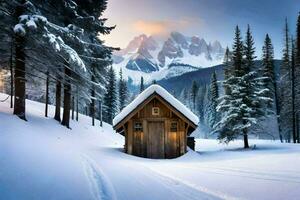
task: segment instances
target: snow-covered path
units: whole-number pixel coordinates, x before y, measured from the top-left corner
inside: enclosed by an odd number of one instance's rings
[[[80,115],[80,122],[71,122],[72,130],[66,129],[50,118],[43,118],[43,104],[27,101],[28,111],[28,122],[24,122],[11,114],[8,103],[0,103],[0,199],[8,200],[13,199],[38,199],[131,200],[166,200],[231,199],[299,199],[300,193],[300,146],[267,141],[250,141],[257,144],[256,149],[247,151],[238,148],[242,146],[239,141],[227,146],[217,144],[215,140],[197,140],[198,152],[190,152],[180,158],[168,160],[155,160],[133,157],[122,152],[124,138],[114,133],[110,125],[105,124],[103,128],[90,126],[90,118]],[[50,107],[50,117],[53,113],[53,107]]]

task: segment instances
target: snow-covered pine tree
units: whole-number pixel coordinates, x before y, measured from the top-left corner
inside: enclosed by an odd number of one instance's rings
[[[25,88],[26,88],[25,84],[26,80],[26,70],[25,55],[26,39],[25,34],[21,29],[16,31],[15,30],[15,35],[14,39],[15,43],[15,64],[14,77],[15,77],[14,81],[15,89],[14,100],[15,104],[13,113],[23,120],[26,120],[25,109],[25,103],[26,93]],[[21,0],[19,5],[15,8],[14,18],[17,20],[20,16],[25,14],[27,8],[25,0]]]
[[[291,91],[291,72],[290,51],[290,42],[289,29],[287,19],[285,20],[284,37],[284,45],[282,62],[280,70],[280,117],[281,133],[286,142],[290,142],[291,138],[292,128],[292,107],[291,100],[292,96]]]
[[[143,76],[141,76],[140,85],[140,93],[144,91],[145,87],[144,89],[144,80]]]
[[[273,103],[267,105],[268,110],[269,109],[277,115],[277,104],[278,100],[276,99],[278,98],[277,91],[277,86],[275,69],[274,62],[274,51],[271,39],[267,33],[266,35],[263,46],[262,51],[262,76],[266,78],[262,78],[263,87],[267,88],[269,90],[266,94],[266,96],[272,99],[274,99]]]
[[[83,29],[84,29],[84,36],[82,40],[84,41],[83,52],[81,53],[81,57],[85,62],[87,68],[90,68],[89,73],[88,72],[91,82],[89,84],[91,92],[90,114],[94,120],[96,107],[95,102],[98,97],[99,100],[102,96],[104,91],[103,88],[105,81],[105,76],[104,76],[107,72],[108,67],[112,62],[111,55],[113,48],[105,46],[100,38],[103,35],[109,34],[115,27],[111,27],[105,26],[106,19],[102,18],[103,13],[107,6],[107,0],[92,0],[90,1],[79,0],[75,1],[78,6],[78,14],[83,17],[75,19],[75,25]]]
[[[104,97],[103,112],[104,110],[104,121],[108,123],[112,124],[112,121],[117,111],[117,99],[116,84],[116,80],[115,73],[113,67],[110,67],[109,71],[108,72],[107,78],[106,93]]]
[[[192,109],[195,113],[196,109],[196,101],[199,88],[198,83],[194,80],[192,83],[191,92],[190,92],[192,103]]]
[[[244,148],[249,148],[248,137],[250,128],[257,123],[257,120],[265,114],[260,106],[262,102],[271,100],[265,96],[267,89],[261,87],[261,78],[258,78],[254,68],[255,51],[254,42],[249,25],[248,27],[244,45],[243,43],[239,27],[237,25],[235,33],[232,56],[232,70],[231,75],[228,79],[224,81],[224,87],[228,87],[230,89],[230,93],[223,96],[217,108],[218,111],[223,111],[225,116],[216,124],[215,128],[219,133],[219,138],[221,141],[228,142],[235,139],[240,136],[243,136],[244,140]]]
[[[127,83],[125,79],[123,77],[122,69],[120,69],[119,76],[119,82],[118,86],[119,92],[118,91],[119,97],[119,110],[121,111],[125,107],[127,103],[128,95]]]
[[[238,85],[240,81],[240,77],[242,76],[241,71],[243,63],[243,43],[240,30],[238,26],[236,26],[235,33],[234,42],[232,50],[232,65],[231,70],[226,71],[225,81],[224,79],[223,84],[224,90],[228,91],[220,98],[220,102],[217,107],[217,112],[223,112],[223,116],[221,120],[214,126],[215,131],[219,133],[218,138],[221,141],[227,143],[239,137],[241,122],[240,123],[241,116],[240,108],[240,103],[242,99],[239,96],[240,93]]]
[[[217,76],[215,70],[212,74],[211,78],[210,87],[210,105],[211,103],[210,109],[210,113],[211,117],[210,118],[209,125],[212,129],[213,128],[215,124],[219,121],[219,113],[217,112],[217,108],[219,96],[219,92],[217,78]]]

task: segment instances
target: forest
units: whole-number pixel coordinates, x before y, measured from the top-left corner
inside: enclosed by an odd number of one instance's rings
[[[70,120],[79,120],[78,113],[89,115],[92,120],[92,126],[96,125],[95,118],[112,124],[113,117],[138,95],[128,89],[127,81],[122,74],[122,70],[116,72],[112,66],[112,53],[120,48],[107,46],[101,38],[114,30],[115,26],[105,26],[107,19],[102,17],[103,13],[107,7],[107,1],[68,1],[13,0],[11,1],[1,1],[0,8],[1,19],[0,24],[0,31],[1,43],[0,47],[1,83],[3,92],[8,94],[7,98],[0,101],[9,101],[14,114],[23,120],[27,120],[25,98],[45,102],[45,117],[52,117],[64,126],[70,128]],[[263,131],[262,122],[272,118],[271,122],[276,127],[278,135],[271,135],[273,139],[279,138],[283,142],[300,143],[299,137],[300,85],[300,43],[300,16],[299,14],[295,33],[291,33],[287,18],[284,27],[284,48],[282,52],[279,69],[275,68],[274,49],[271,36],[266,33],[262,50],[262,55],[256,57],[256,48],[250,24],[243,35],[238,25],[235,29],[232,46],[226,48],[223,65],[223,74],[224,80],[218,80],[216,73],[212,73],[210,84],[200,84],[195,80],[191,80],[191,88],[184,88],[176,97],[198,115],[202,124],[209,128],[209,133],[206,137],[215,136],[221,141],[227,143],[238,138],[244,138],[244,148],[249,148],[248,136],[264,137],[267,133]],[[56,106],[55,116],[48,116],[48,104]],[[141,93],[147,85],[141,77],[140,88]]]

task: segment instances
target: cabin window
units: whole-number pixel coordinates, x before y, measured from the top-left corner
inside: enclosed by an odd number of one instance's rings
[[[160,114],[160,110],[159,107],[153,107],[152,110],[152,115],[157,116]]]
[[[143,127],[141,122],[135,122],[134,125],[134,131],[137,132],[142,132],[143,131]]]
[[[170,132],[177,132],[178,130],[178,123],[176,122],[171,122],[170,128]]]

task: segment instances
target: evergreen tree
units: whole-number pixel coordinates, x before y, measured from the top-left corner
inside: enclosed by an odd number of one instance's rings
[[[219,115],[217,111],[218,100],[219,98],[219,93],[217,79],[216,73],[215,70],[212,74],[211,78],[210,89],[210,103],[211,105],[210,116],[211,114],[209,126],[212,128],[213,128],[215,124],[219,121]]]
[[[218,139],[226,143],[227,143],[237,138],[239,134],[240,128],[236,126],[237,124],[241,127],[240,123],[241,115],[239,108],[239,103],[238,99],[240,99],[239,94],[238,87],[236,87],[242,74],[241,73],[243,61],[243,44],[240,29],[236,25],[234,42],[232,50],[232,60],[231,65],[232,63],[231,69],[226,72],[225,80],[223,82],[224,91],[228,90],[221,98],[221,100],[217,107],[217,111],[222,112],[224,115],[220,121],[216,124],[214,128],[219,134]]]
[[[143,76],[141,76],[140,85],[140,93],[142,93],[143,92],[145,88],[144,87],[144,80]]]
[[[196,81],[194,80],[192,84],[191,91],[190,95],[191,93],[192,107],[193,111],[197,110],[196,109],[196,101],[199,87]]]
[[[292,109],[292,104],[291,77],[291,71],[290,50],[290,44],[289,29],[287,19],[285,20],[284,37],[284,45],[282,62],[280,72],[281,75],[280,80],[281,91],[280,98],[280,117],[281,133],[284,138],[286,142],[290,142],[291,138],[292,129],[293,125],[293,121],[292,116],[293,118]]]
[[[15,91],[14,100],[15,104],[13,113],[23,120],[26,120],[25,109],[25,103],[26,93],[25,89],[26,77],[25,78],[26,72],[25,49],[27,40],[24,32],[22,31],[15,31],[15,64],[14,77],[16,78],[14,79]],[[26,1],[22,0],[19,5],[15,8],[15,16],[16,22],[19,17],[20,16],[25,14],[27,9],[28,9],[26,5],[25,6]]]
[[[277,87],[275,70],[274,65],[274,51],[272,43],[270,38],[268,34],[266,34],[263,47],[262,50],[262,76],[267,78],[262,79],[263,83],[263,86],[269,90],[269,91],[266,95],[270,98],[274,99],[274,104],[267,105],[267,107],[272,110],[270,111],[277,110],[277,101],[278,103],[277,96]]]
[[[200,123],[204,123],[204,115],[205,103],[205,99],[207,94],[206,91],[207,93],[206,85],[202,85],[204,86],[200,86],[198,91],[197,106],[198,113],[200,121]]]
[[[104,102],[103,106],[104,114],[104,121],[108,123],[112,124],[113,119],[117,111],[117,102],[116,83],[116,79],[114,70],[111,66],[108,72],[108,73],[108,75],[106,89],[106,93],[104,97]]]
[[[128,92],[126,80],[124,80],[122,72],[122,69],[120,69],[119,76],[119,87],[118,85],[119,91],[119,109],[120,111],[126,106],[128,97]]]
[[[230,70],[231,64],[232,56],[230,51],[228,47],[227,46],[225,51],[223,63],[224,67],[224,78],[225,80],[229,78],[231,69]]]
[[[296,30],[296,34],[295,57],[295,72],[294,76],[295,80],[295,110],[296,126],[296,130],[297,130],[296,134],[297,142],[300,143],[300,135],[299,130],[300,124],[299,126],[300,120],[300,14],[299,12],[298,17]]]
[[[295,143],[297,142],[297,138],[296,121],[295,103],[295,69],[296,65],[295,60],[295,42],[293,38],[291,40],[292,45],[291,46],[291,97],[292,103],[291,101],[292,107],[292,130],[293,142]]]
[[[257,123],[257,120],[265,114],[263,110],[260,106],[262,102],[270,101],[270,99],[265,96],[267,89],[262,89],[260,79],[255,72],[253,64],[255,57],[254,55],[255,51],[253,38],[249,26],[248,28],[244,45],[242,40],[240,31],[238,27],[236,27],[232,55],[232,70],[230,77],[224,81],[224,87],[228,87],[230,89],[230,93],[223,96],[217,108],[218,111],[223,111],[225,116],[214,126],[219,133],[219,139],[225,142],[229,142],[241,136],[244,138],[244,148],[249,148],[248,137],[250,128]]]

